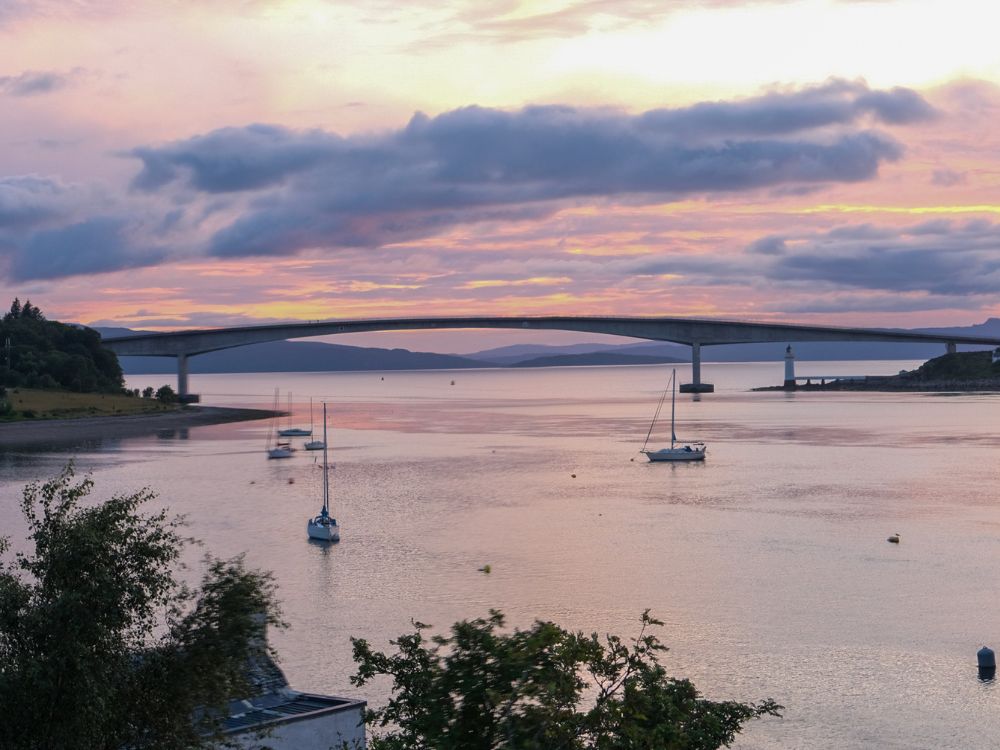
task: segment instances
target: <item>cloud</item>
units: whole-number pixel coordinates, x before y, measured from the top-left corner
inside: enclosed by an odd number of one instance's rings
[[[886,91],[872,91],[864,82],[834,79],[822,85],[791,92],[773,92],[761,96],[733,102],[705,102],[681,109],[659,109],[641,115],[641,124],[689,139],[713,137],[780,135],[829,126],[853,124],[866,117],[885,124],[900,125],[928,120],[936,116],[934,108],[915,91],[899,87]]]
[[[513,112],[472,106],[430,117],[418,113],[400,130],[374,135],[342,137],[325,131],[297,131],[270,125],[228,128],[161,146],[144,146],[128,152],[142,164],[132,187],[147,194],[169,191],[188,200],[213,194],[244,196],[243,212],[208,241],[209,253],[219,256],[290,254],[309,248],[366,247],[432,235],[450,226],[521,214],[552,212],[567,200],[672,201],[687,196],[873,179],[882,163],[900,158],[903,148],[888,135],[868,129],[869,123],[913,121],[930,116],[930,107],[916,93],[905,90],[873,91],[861,83],[833,81],[823,85],[732,102],[653,111],[635,115],[612,110],[538,105]]]
[[[156,264],[167,255],[163,248],[136,246],[129,236],[124,219],[113,217],[95,217],[85,221],[56,229],[39,231],[10,256],[8,275],[14,281],[57,278],[74,275],[90,274]]]
[[[775,235],[771,235],[759,239],[750,244],[747,248],[748,253],[764,255],[780,255],[785,253],[787,249],[785,238]]]
[[[786,244],[785,239],[771,236],[761,238],[749,247],[769,248],[780,243],[785,252],[768,254],[757,250],[753,263],[748,263],[747,256],[711,256],[662,258],[651,261],[651,268],[673,268],[674,272],[686,275],[688,282],[711,285],[767,283],[784,287],[805,287],[816,291],[857,290],[911,294],[918,293],[950,298],[965,295],[991,295],[1000,287],[1000,225],[982,221],[973,221],[957,224],[945,221],[934,221],[898,229],[865,224],[854,227],[839,227],[824,233],[796,237],[794,243]]]
[[[64,214],[67,209],[67,204],[75,190],[54,179],[28,175],[24,176],[0,177],[0,232],[36,225]]]
[[[68,86],[79,73],[78,69],[67,73],[59,73],[51,71],[26,71],[17,75],[7,76],[0,76],[0,94],[18,97],[25,97],[46,94]]]
[[[935,185],[945,187],[949,187],[964,183],[966,179],[966,175],[964,173],[946,169],[933,170],[931,182]]]
[[[142,161],[143,169],[133,181],[133,187],[145,191],[155,190],[177,179],[182,169],[189,175],[191,187],[201,191],[221,193],[256,189],[279,183],[290,175],[328,163],[337,155],[343,155],[342,138],[318,130],[295,134],[283,128],[265,125],[251,125],[244,128],[226,128],[164,148],[137,148],[129,153]]]

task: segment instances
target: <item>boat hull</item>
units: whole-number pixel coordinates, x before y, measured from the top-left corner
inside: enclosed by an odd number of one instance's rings
[[[336,522],[328,523],[318,522],[315,518],[309,520],[307,524],[307,533],[310,538],[325,541],[339,541],[340,537],[340,531],[339,526]]]
[[[268,459],[277,459],[292,458],[292,450],[287,448],[273,448],[268,450]]]
[[[693,448],[689,449],[681,448],[665,448],[655,451],[642,451],[650,462],[680,462],[701,461],[705,459],[706,452],[706,448]]]
[[[285,429],[280,429],[277,434],[282,437],[308,437],[312,435],[312,430],[307,430],[303,428],[287,428]]]
[[[311,451],[316,450],[321,450],[325,447],[325,443],[322,441],[311,441],[305,443],[304,446],[305,450]]]

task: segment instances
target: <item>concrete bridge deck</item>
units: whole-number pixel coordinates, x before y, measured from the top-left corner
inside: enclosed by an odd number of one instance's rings
[[[1000,338],[936,334],[888,329],[853,328],[667,317],[571,316],[435,317],[361,320],[340,320],[170,332],[106,339],[103,344],[120,356],[159,356],[176,357],[178,365],[178,394],[188,399],[188,357],[213,351],[264,342],[338,334],[379,331],[445,329],[506,329],[575,331],[686,344],[692,349],[692,383],[680,387],[683,392],[707,392],[714,389],[701,381],[701,346],[746,343],[818,341],[858,341],[900,343],[927,342],[945,344],[951,352],[958,344],[1000,347]]]

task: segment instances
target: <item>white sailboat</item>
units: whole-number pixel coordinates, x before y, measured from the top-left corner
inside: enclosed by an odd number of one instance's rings
[[[293,449],[289,441],[275,440],[275,433],[276,423],[278,419],[277,412],[279,395],[279,391],[276,387],[273,403],[273,408],[274,416],[269,426],[266,444],[266,450],[268,459],[274,459],[291,458]]]
[[[311,440],[304,443],[304,448],[309,451],[322,450],[325,446],[325,440]],[[310,400],[310,427],[309,434],[312,435],[313,425],[313,402],[311,397]]]
[[[640,452],[646,455],[647,459],[652,462],[667,461],[704,461],[707,448],[703,442],[683,443],[677,440],[675,432],[676,382],[676,370],[674,369],[669,383],[660,400],[647,434],[646,439]],[[671,443],[669,448],[662,448],[658,450],[647,450],[651,434],[656,424],[666,396],[667,390],[671,391]]]
[[[327,427],[326,406],[324,402],[323,409],[323,417],[324,421],[323,430],[323,503],[320,514],[310,519],[307,524],[307,532],[310,538],[325,541],[340,541],[340,528],[336,520],[329,514],[329,474],[327,440]]]
[[[302,428],[290,426],[286,428],[278,430],[278,435],[282,437],[308,437],[312,435],[312,426],[311,424],[309,430]],[[292,396],[289,391],[288,398],[288,404],[289,426],[292,418]]]

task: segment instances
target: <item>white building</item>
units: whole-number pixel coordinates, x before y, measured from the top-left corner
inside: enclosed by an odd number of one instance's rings
[[[266,645],[266,626],[262,626],[260,647],[248,662],[247,671],[254,692],[250,697],[230,703],[228,716],[224,723],[226,741],[249,749],[265,745],[272,750],[363,750],[366,746],[364,719],[366,701],[296,691],[291,689],[283,672],[268,655]]]

